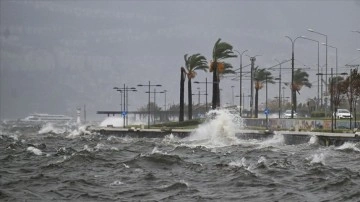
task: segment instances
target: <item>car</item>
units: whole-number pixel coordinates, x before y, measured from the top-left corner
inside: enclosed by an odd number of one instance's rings
[[[291,116],[292,110],[286,110],[283,114],[283,118],[291,118]],[[297,116],[297,114],[294,110],[293,117],[296,118]]]
[[[350,110],[344,109],[337,109],[337,112],[335,114],[336,118],[340,119],[345,118],[353,118],[352,114],[348,111]]]

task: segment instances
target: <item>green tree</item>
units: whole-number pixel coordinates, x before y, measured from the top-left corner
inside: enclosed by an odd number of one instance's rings
[[[192,79],[196,77],[196,71],[201,70],[205,71],[206,72],[208,67],[207,62],[205,57],[198,53],[196,54],[194,54],[188,57],[188,56],[186,53],[184,56],[185,63],[185,67],[187,71],[188,83],[188,120],[191,120],[192,118]]]
[[[301,70],[302,69],[298,69],[294,71],[293,85],[291,87],[292,92],[297,92],[299,95],[301,90],[303,86],[305,86],[309,88],[311,88],[312,84],[309,82],[308,77],[309,77],[308,73]],[[295,112],[296,110],[297,102],[297,98],[296,94],[297,93],[293,93],[293,101]]]
[[[219,79],[219,75],[225,68],[225,64],[221,61],[228,58],[237,57],[232,50],[234,48],[230,44],[225,42],[221,42],[221,41],[220,37],[216,42],[213,48],[212,57],[212,61],[210,67],[210,72],[213,72],[213,86],[212,105],[212,109],[214,109],[219,106],[220,106],[219,85],[220,80]]]
[[[270,72],[265,69],[259,69],[257,66],[254,71],[254,79],[253,77],[255,89],[255,118],[258,118],[258,94],[259,90],[263,88],[264,84],[269,83],[276,83],[272,80],[274,79],[272,75],[271,77],[271,72]]]

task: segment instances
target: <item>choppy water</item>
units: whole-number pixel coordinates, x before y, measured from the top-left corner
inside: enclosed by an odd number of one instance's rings
[[[2,125],[0,132],[0,201],[47,201],[51,200],[84,201],[217,201],[360,201],[360,144],[347,143],[339,147],[321,147],[312,138],[309,143],[297,145],[285,145],[281,135],[276,135],[270,140],[240,140],[233,135],[233,126],[224,116],[204,125],[188,138],[179,139],[170,135],[164,138],[122,138],[89,133],[82,128],[78,131],[66,126],[44,126],[40,128],[26,128]]]

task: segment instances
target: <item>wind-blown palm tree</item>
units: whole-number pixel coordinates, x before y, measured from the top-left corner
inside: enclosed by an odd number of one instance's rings
[[[263,88],[264,84],[267,83],[276,83],[272,80],[274,79],[272,75],[271,77],[271,72],[270,72],[265,69],[259,69],[257,66],[254,71],[254,79],[253,77],[255,88],[255,118],[258,118],[258,91]]]
[[[309,82],[308,77],[309,77],[308,73],[301,70],[302,69],[296,69],[298,70],[294,71],[293,84],[291,87],[292,92],[298,92],[299,95],[301,93],[299,92],[303,86],[305,86],[309,88],[311,88],[312,84]],[[296,112],[297,102],[297,98],[296,93],[293,93],[293,99],[294,109]]]
[[[213,48],[212,57],[212,62],[210,66],[210,72],[213,72],[213,86],[212,105],[212,109],[214,109],[219,106],[220,106],[219,85],[219,69],[221,72],[221,69],[225,69],[225,64],[221,61],[228,58],[237,57],[232,50],[234,48],[230,44],[225,42],[221,42],[221,41],[220,37],[216,42]]]
[[[194,54],[188,57],[188,55],[186,54],[184,55],[185,65],[187,71],[188,83],[188,120],[191,120],[192,118],[192,87],[191,82],[192,84],[192,78],[195,78],[197,69],[198,70],[202,70],[206,72],[208,67],[207,62],[205,57],[198,53],[196,54]]]

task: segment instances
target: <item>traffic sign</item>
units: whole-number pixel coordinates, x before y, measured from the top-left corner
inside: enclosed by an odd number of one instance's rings
[[[267,115],[270,113],[270,112],[268,108],[267,107],[264,111],[264,114]]]

